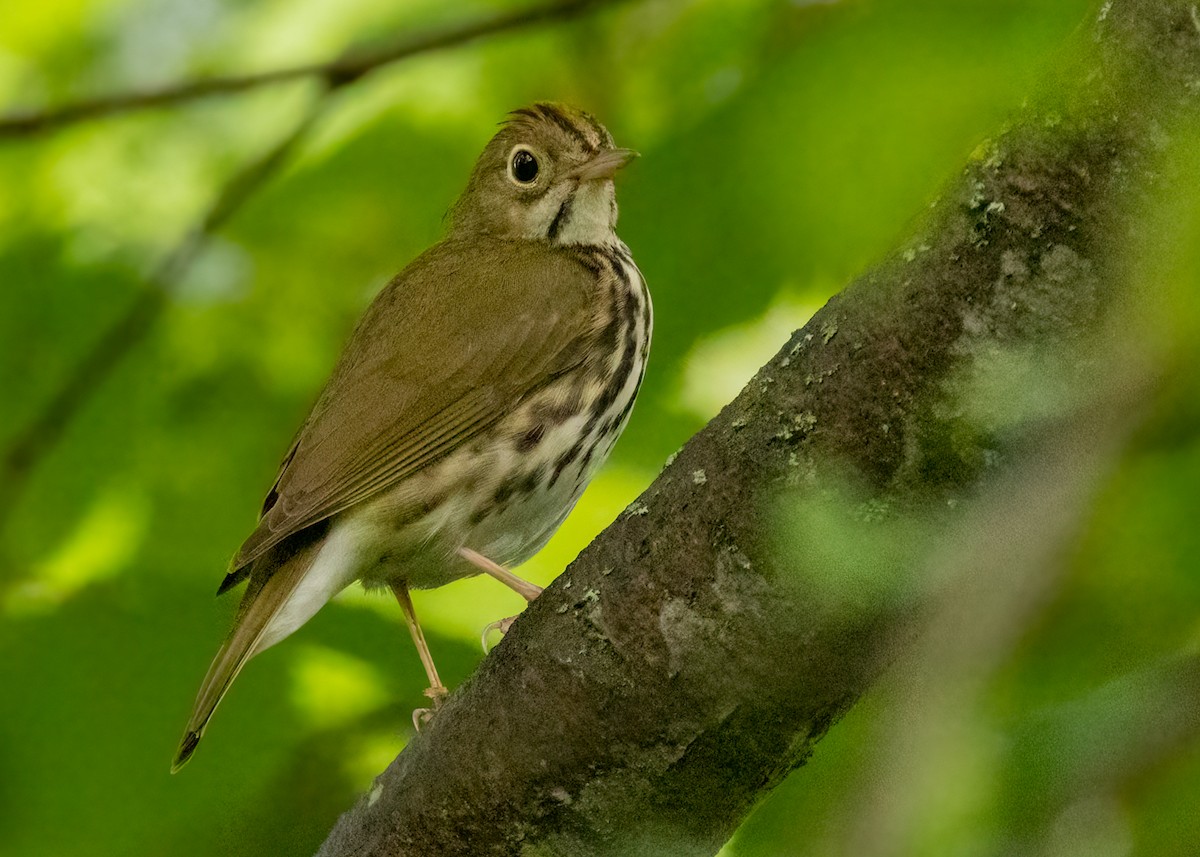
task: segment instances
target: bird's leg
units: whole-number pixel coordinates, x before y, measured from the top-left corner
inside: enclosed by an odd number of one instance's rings
[[[503,566],[467,547],[460,547],[458,551],[458,555],[486,573],[520,594],[527,602],[531,602],[542,593],[543,588],[522,579]]]
[[[414,728],[419,731],[422,724],[430,719],[448,693],[447,689],[442,683],[439,677],[422,630],[417,620],[407,585],[403,583],[393,583],[391,587],[401,607],[407,625],[427,675],[430,686],[423,693],[431,699],[431,707],[427,709],[416,709],[413,713]]]
[[[503,566],[469,548],[461,547],[458,551],[459,556],[515,591],[530,603],[541,594],[543,588],[522,579]],[[507,633],[517,616],[511,616],[492,622],[483,629],[481,641],[485,654],[489,652],[488,637],[493,630],[498,630],[502,635]]]

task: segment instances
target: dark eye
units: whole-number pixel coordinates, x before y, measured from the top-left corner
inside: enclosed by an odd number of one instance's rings
[[[519,149],[513,153],[511,163],[511,175],[518,182],[522,184],[529,184],[536,180],[539,172],[539,165],[536,157],[528,149]]]

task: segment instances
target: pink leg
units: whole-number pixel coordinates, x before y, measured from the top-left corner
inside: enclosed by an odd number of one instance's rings
[[[428,721],[449,692],[440,680],[425,638],[417,620],[407,585],[398,582],[391,587],[402,609],[406,622],[422,663],[425,669],[430,686],[424,693],[431,699],[432,705],[431,709],[418,709],[413,712],[414,727],[419,731],[421,724]]]
[[[478,568],[520,594],[527,602],[531,602],[541,594],[542,588],[517,576],[501,565],[469,548],[463,547],[458,550],[459,555]],[[489,652],[488,638],[492,631],[498,630],[501,635],[506,634],[516,617],[512,616],[494,622],[485,627],[482,633],[481,642],[485,654]]]
[[[458,555],[515,591],[530,603],[542,593],[543,588],[522,579],[501,565],[469,548],[463,547],[458,550]]]

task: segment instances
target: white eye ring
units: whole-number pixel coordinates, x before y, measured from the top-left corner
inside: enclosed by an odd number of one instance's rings
[[[541,174],[541,165],[537,154],[528,146],[524,144],[518,144],[510,151],[507,161],[507,174],[510,181],[519,187],[527,188],[536,185]],[[526,175],[531,166],[533,173]]]

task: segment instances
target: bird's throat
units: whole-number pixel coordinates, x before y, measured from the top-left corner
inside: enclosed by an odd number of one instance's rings
[[[575,187],[560,204],[550,225],[546,237],[552,242],[569,245],[606,245],[616,242],[615,228],[617,217],[614,187],[611,180],[584,182]]]

